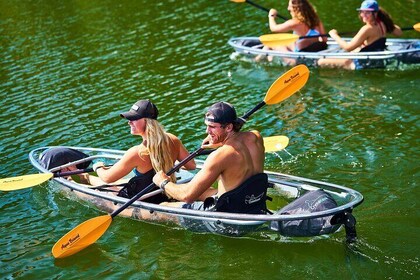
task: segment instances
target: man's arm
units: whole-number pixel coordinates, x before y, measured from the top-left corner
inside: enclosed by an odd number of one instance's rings
[[[224,170],[223,159],[223,148],[221,148],[209,155],[202,168],[193,178],[190,182],[183,184],[176,184],[169,181],[164,187],[165,193],[174,199],[190,203],[203,198],[203,194],[215,193],[215,191],[208,190]],[[168,179],[168,176],[162,171],[160,171],[154,176],[153,181],[157,186],[161,186],[164,181]]]

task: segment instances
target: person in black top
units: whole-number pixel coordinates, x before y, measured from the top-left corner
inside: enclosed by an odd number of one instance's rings
[[[402,31],[400,27],[394,24],[389,14],[383,9],[379,7],[377,2],[373,0],[367,0],[362,3],[360,8],[358,9],[360,18],[365,24],[352,39],[348,42],[345,41],[340,37],[335,29],[329,31],[329,35],[338,43],[341,48],[349,52],[365,52],[384,51],[386,48],[386,34],[390,33],[396,36],[402,36]],[[318,60],[318,65],[322,67],[342,68],[354,70],[355,69],[363,68],[363,64],[361,61],[349,59],[321,58],[323,59]]]

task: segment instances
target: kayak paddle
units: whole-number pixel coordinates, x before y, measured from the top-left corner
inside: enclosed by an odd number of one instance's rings
[[[66,172],[62,172],[33,174],[14,177],[0,179],[0,191],[10,191],[22,189],[32,187],[40,184],[49,180],[54,177],[62,177],[74,175],[84,173],[92,172],[93,171],[92,167],[87,169],[83,169],[72,171]]]
[[[263,138],[264,142],[265,151],[266,153],[277,152],[282,150],[286,148],[289,142],[289,138],[286,136],[280,135],[282,136],[275,136],[267,137]]]
[[[153,188],[154,184],[152,183],[110,214],[92,218],[80,224],[66,234],[56,242],[52,249],[52,253],[55,258],[63,258],[74,254],[82,250],[95,242],[103,235],[112,222],[113,218],[140,198],[144,194]],[[264,101],[261,102],[241,118],[243,123],[255,112],[266,104],[276,104],[286,99],[304,86],[309,78],[309,69],[304,65],[298,65],[285,73],[273,83],[266,94]],[[190,160],[201,152],[204,148],[200,148],[192,153],[186,158],[173,167],[171,170],[166,173],[169,176]]]
[[[299,36],[295,34],[283,33],[276,33],[274,34],[270,34],[260,35],[259,40],[266,46],[272,48],[279,46],[282,46],[291,44],[297,41],[298,40],[308,38],[329,37],[329,34],[324,34],[304,36]],[[420,32],[420,23],[417,23],[411,27],[406,27],[400,29],[404,30],[413,30],[413,29]],[[356,32],[343,32],[345,33],[340,33],[340,35],[346,35],[353,34]]]
[[[415,23],[417,24],[412,25],[414,26],[401,28],[401,30],[406,31],[410,30],[414,30],[418,32],[420,32],[420,23]]]
[[[268,13],[269,11],[270,10],[257,4],[249,0],[229,0],[236,3],[241,3],[245,2],[255,7]],[[278,14],[276,15],[286,21],[287,20],[289,19],[281,15]]]
[[[43,183],[53,178],[63,177],[85,173],[88,173],[93,171],[92,167],[87,169],[83,169],[66,172],[56,172],[33,174],[14,177],[0,179],[0,191],[11,191],[18,190],[35,186]],[[282,148],[287,146],[288,141],[286,136],[273,136],[264,138],[264,143],[266,152],[271,152],[280,151]]]

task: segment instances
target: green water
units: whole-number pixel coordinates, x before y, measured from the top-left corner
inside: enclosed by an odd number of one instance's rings
[[[345,245],[343,231],[328,237],[308,239],[291,239],[275,237],[237,239],[189,232],[178,228],[153,225],[117,217],[106,233],[97,243],[75,256],[55,261],[50,252],[52,245],[65,233],[83,221],[102,214],[95,209],[70,200],[48,188],[49,184],[14,192],[0,193],[0,221],[2,229],[0,240],[0,278],[5,279],[312,279],[419,279],[419,250],[418,164],[419,152],[419,67],[409,67],[401,70],[364,70],[356,72],[312,68],[308,83],[302,90],[280,105],[266,106],[252,116],[246,127],[260,130],[264,136],[287,135],[291,140],[287,152],[267,156],[266,169],[338,184],[356,189],[364,195],[365,202],[355,209],[359,241],[352,246]],[[179,135],[189,150],[195,150],[205,135],[203,113],[211,103],[222,100],[233,103],[241,115],[262,100],[270,85],[289,68],[267,64],[259,65],[229,60],[232,49],[226,44],[230,37],[259,35],[268,33],[266,14],[250,5],[223,0],[123,1],[10,1],[0,0],[0,78],[1,178],[35,173],[27,157],[32,148],[49,145],[66,145],[126,149],[139,141],[129,134],[128,125],[118,116],[139,98],[150,98],[161,111],[160,120],[169,131]],[[360,26],[355,10],[361,1],[333,1],[314,1],[327,29],[335,28],[341,31],[357,30]],[[401,27],[411,26],[418,22],[419,1],[380,1]],[[286,1],[254,0],[262,6],[276,8],[286,16]],[[405,38],[420,38],[418,31],[405,32]]]

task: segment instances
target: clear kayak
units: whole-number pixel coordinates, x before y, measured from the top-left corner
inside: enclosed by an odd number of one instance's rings
[[[416,64],[420,63],[420,40],[416,39],[387,39],[386,43],[387,47],[386,51],[366,52],[347,52],[341,49],[335,41],[329,38],[327,42],[328,48],[325,50],[317,52],[295,52],[271,50],[264,50],[263,46],[258,37],[238,37],[229,39],[228,44],[233,47],[235,51],[231,56],[232,59],[236,59],[245,58],[245,59],[254,58],[258,55],[270,56],[276,59],[275,61],[281,64],[286,65],[285,59],[296,59],[296,64],[304,64],[313,67],[317,67],[317,60],[321,58],[335,58],[352,59],[357,60],[363,64],[367,68],[377,68],[398,67],[402,64]],[[347,42],[351,38],[342,38]]]
[[[266,231],[284,236],[303,237],[323,235],[335,233],[341,228],[345,228],[346,240],[350,242],[356,240],[355,218],[352,214],[353,209],[363,202],[363,197],[359,192],[343,186],[279,173],[266,171],[269,178],[270,187],[267,194],[271,199],[266,203],[270,213],[264,214],[244,214],[210,211],[203,211],[171,207],[145,202],[141,200],[160,192],[159,190],[146,194],[128,208],[145,210],[151,213],[157,213],[171,217],[172,221],[176,220],[178,225],[195,232],[207,232],[231,236],[242,236],[252,232]],[[52,184],[62,190],[71,198],[87,201],[95,205],[98,209],[110,212],[109,205],[118,207],[127,202],[127,198],[120,197],[111,192],[100,189],[95,189],[90,186],[79,183],[75,180],[57,176],[52,178]],[[72,165],[99,160],[111,165],[120,159],[125,151],[94,148],[66,147],[81,151],[89,156],[80,160],[71,162]],[[29,156],[30,163],[42,173],[51,173],[69,164],[64,165],[48,170],[44,168],[40,160],[43,152],[53,147],[43,147],[30,151]],[[179,184],[193,179],[194,172],[181,170],[176,173]],[[334,205],[320,210],[318,206],[324,204],[327,199]],[[201,168],[203,160],[196,159],[197,171]],[[298,201],[303,202],[297,207],[291,207]],[[156,220],[147,222],[162,222]],[[135,176],[130,173],[127,177]]]

